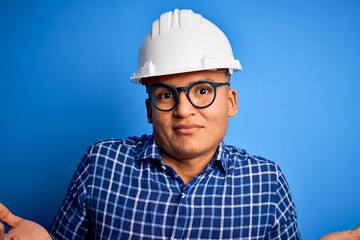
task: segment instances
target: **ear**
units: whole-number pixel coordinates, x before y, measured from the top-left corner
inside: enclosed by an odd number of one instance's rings
[[[230,89],[228,93],[228,115],[232,117],[236,115],[238,108],[237,93],[235,89]]]
[[[146,104],[147,114],[147,118],[149,123],[153,123],[152,118],[152,105],[150,100],[148,99],[146,99],[145,104]]]

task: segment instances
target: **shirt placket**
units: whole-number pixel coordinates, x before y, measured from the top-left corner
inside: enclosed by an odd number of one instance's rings
[[[189,226],[190,211],[189,200],[190,195],[189,191],[190,187],[187,185],[182,188],[177,197],[178,201],[178,208],[175,217],[174,222],[174,226],[172,234],[171,239],[175,240],[178,239],[183,239],[186,237]]]
[[[179,239],[183,239],[186,237],[188,229],[189,221],[190,208],[189,204],[190,190],[191,189],[190,185],[184,185],[184,183],[180,177],[171,167],[163,165],[161,168],[164,174],[168,175],[168,179],[173,187],[173,193],[172,202],[177,202],[177,208],[174,215],[173,221],[173,225],[171,235],[169,239],[175,240]]]

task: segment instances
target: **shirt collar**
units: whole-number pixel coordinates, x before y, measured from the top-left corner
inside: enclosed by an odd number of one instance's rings
[[[147,159],[153,159],[159,161],[162,165],[163,161],[163,160],[160,153],[160,149],[155,140],[152,134],[146,139],[148,140],[144,141],[140,150],[135,156],[135,161],[139,161]],[[208,166],[208,168],[217,165],[221,166],[221,168],[225,171],[229,170],[228,169],[228,162],[229,154],[225,144],[221,142],[214,156],[214,157]]]
[[[150,135],[143,143],[137,154],[135,156],[135,161],[139,161],[147,159],[154,159],[159,160],[162,164],[163,162],[160,152],[160,149],[157,144],[153,136],[154,135]]]
[[[215,154],[214,159],[213,157],[214,164],[218,164],[222,167],[224,171],[227,171],[228,169],[228,162],[229,154],[226,146],[222,141],[218,148],[217,152]]]

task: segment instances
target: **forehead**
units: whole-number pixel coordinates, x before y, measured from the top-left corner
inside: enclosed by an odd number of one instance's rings
[[[216,70],[211,71],[207,70],[208,71],[200,71],[184,73],[168,75],[146,78],[142,80],[142,84],[147,86],[152,85],[158,83],[162,83],[177,86],[182,86],[190,84],[194,82],[207,79],[216,82],[221,82],[228,81],[229,77],[226,71]]]

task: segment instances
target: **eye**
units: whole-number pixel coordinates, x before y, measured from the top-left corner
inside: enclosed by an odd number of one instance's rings
[[[167,101],[171,100],[171,101],[176,97],[176,93],[170,89],[163,87],[159,87],[161,88],[157,88],[154,92],[154,97],[156,100],[157,101]]]
[[[207,95],[212,93],[213,91],[213,89],[211,85],[207,83],[201,83],[199,84],[194,86],[193,93],[197,95]]]
[[[199,88],[201,89],[197,89],[197,94],[204,95],[209,93],[210,92],[209,89],[203,88]]]
[[[170,92],[163,92],[158,95],[158,99],[162,100],[171,99],[169,98],[174,98],[174,94]]]

